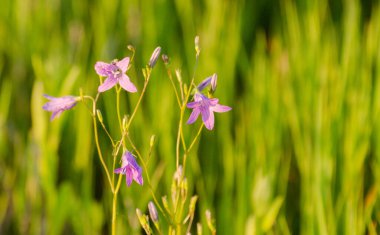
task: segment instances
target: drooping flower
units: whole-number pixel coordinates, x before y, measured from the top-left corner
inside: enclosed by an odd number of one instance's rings
[[[134,179],[138,184],[142,185],[143,184],[142,171],[141,167],[138,165],[136,161],[134,156],[128,151],[127,151],[123,154],[122,159],[122,165],[121,167],[114,170],[114,173],[119,174],[125,174],[126,176],[126,183],[129,187]]]
[[[44,104],[42,108],[47,111],[52,112],[52,115],[50,119],[52,121],[54,118],[59,117],[62,112],[69,109],[73,108],[80,99],[80,97],[69,96],[57,97],[53,97],[45,94],[44,97],[50,100],[50,101],[45,104]]]
[[[129,77],[125,74],[128,69],[129,61],[130,63],[130,57],[126,57],[120,61],[115,60],[109,64],[104,62],[97,62],[95,65],[95,69],[98,75],[105,77],[107,77],[103,84],[101,84],[98,88],[98,92],[103,92],[110,89],[116,85],[118,83],[119,83],[121,87],[127,91],[132,92],[132,93],[137,92],[135,85],[131,82]]]
[[[216,98],[212,98],[210,99],[205,96],[201,93],[197,91],[194,95],[194,102],[187,103],[187,107],[193,109],[193,110],[187,122],[187,124],[191,124],[195,122],[201,113],[202,119],[207,129],[212,130],[214,126],[214,112],[226,112],[231,110],[231,107],[218,104],[219,100]]]

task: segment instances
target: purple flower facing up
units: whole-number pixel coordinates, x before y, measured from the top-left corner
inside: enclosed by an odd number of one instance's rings
[[[57,97],[53,97],[48,95],[44,95],[44,97],[50,100],[49,102],[45,104],[42,108],[47,111],[52,112],[52,115],[50,120],[52,120],[57,117],[59,117],[62,112],[72,108],[76,105],[77,101],[81,98],[72,96]]]
[[[219,100],[216,98],[212,98],[210,99],[205,96],[201,93],[200,92],[196,92],[194,96],[194,102],[187,103],[187,107],[193,109],[193,110],[187,122],[187,124],[191,124],[195,122],[201,113],[202,119],[207,129],[212,130],[214,126],[214,112],[226,112],[231,110],[231,107],[223,105],[218,104]]]
[[[126,57],[120,61],[114,61],[109,64],[104,62],[97,62],[95,65],[95,69],[98,75],[105,77],[107,77],[103,84],[101,84],[98,88],[98,92],[103,92],[110,89],[116,85],[118,83],[119,83],[121,87],[127,91],[132,92],[137,92],[137,90],[135,86],[130,80],[130,79],[125,73],[128,69],[129,61],[130,63],[130,57]]]
[[[122,164],[121,168],[114,169],[114,173],[119,174],[125,174],[126,176],[126,183],[129,187],[134,179],[138,184],[142,185],[143,184],[142,171],[141,167],[138,165],[136,161],[134,156],[128,151],[127,151],[123,154],[122,159]]]

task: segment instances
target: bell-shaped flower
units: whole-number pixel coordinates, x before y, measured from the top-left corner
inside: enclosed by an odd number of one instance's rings
[[[97,62],[95,65],[95,69],[98,75],[105,77],[107,77],[103,84],[101,84],[98,88],[98,92],[103,92],[110,89],[116,85],[118,82],[122,88],[129,92],[137,92],[137,89],[133,83],[131,82],[129,77],[125,74],[128,69],[129,61],[130,63],[130,57],[126,57],[120,61],[114,61],[109,64],[104,62]]]
[[[142,185],[143,184],[142,171],[141,167],[138,165],[136,161],[134,156],[128,151],[127,151],[123,154],[122,159],[122,165],[121,167],[114,170],[114,173],[119,174],[125,174],[126,176],[126,183],[129,187],[134,179],[138,184]]]
[[[44,95],[44,97],[50,100],[50,101],[45,104],[44,104],[42,108],[47,111],[52,112],[52,115],[50,120],[52,120],[57,117],[59,117],[62,112],[69,109],[73,108],[80,99],[80,97],[69,96],[57,97],[53,97],[48,95]]]
[[[207,129],[212,130],[214,126],[214,112],[226,112],[231,110],[231,107],[218,104],[219,100],[216,98],[212,98],[210,99],[205,96],[201,93],[200,92],[196,92],[194,96],[194,102],[187,103],[187,107],[193,109],[193,110],[187,122],[187,124],[191,124],[195,122],[200,114],[201,114],[203,123],[204,123]]]

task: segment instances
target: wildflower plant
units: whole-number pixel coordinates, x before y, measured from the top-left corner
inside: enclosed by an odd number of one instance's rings
[[[173,77],[169,62],[168,55],[161,55],[173,88],[180,114],[177,133],[175,154],[176,158],[176,170],[173,174],[171,190],[169,200],[167,195],[161,196],[161,201],[153,189],[147,167],[147,159],[151,156],[144,157],[134,144],[133,140],[129,133],[130,128],[138,111],[150,80],[153,69],[160,57],[162,47],[157,47],[152,54],[150,60],[142,71],[144,78],[143,88],[137,88],[133,82],[136,78],[129,78],[128,69],[132,66],[135,50],[132,46],[127,47],[132,53],[132,57],[126,57],[120,60],[114,60],[109,63],[100,61],[95,64],[94,69],[101,79],[95,96],[86,95],[80,90],[80,96],[71,96],[55,97],[44,95],[49,101],[43,106],[44,110],[52,112],[51,121],[61,115],[63,111],[72,109],[78,102],[82,102],[86,105],[91,104],[89,110],[93,120],[94,138],[99,159],[106,176],[109,188],[113,195],[112,204],[111,235],[116,234],[116,215],[118,194],[122,185],[122,179],[124,175],[127,188],[135,181],[139,185],[147,184],[153,199],[147,205],[149,216],[137,208],[136,215],[142,227],[147,234],[157,233],[162,234],[187,234],[191,232],[195,214],[196,203],[198,199],[198,195],[188,196],[188,184],[185,171],[187,158],[199,138],[204,126],[209,130],[213,130],[215,121],[214,112],[227,112],[232,108],[220,104],[218,99],[213,97],[217,84],[217,76],[215,73],[195,86],[195,73],[200,53],[199,40],[198,35],[195,39],[196,57],[193,76],[188,84],[183,82],[180,70],[176,70],[176,82]],[[111,88],[115,88],[117,113],[115,115],[120,128],[119,136],[115,137],[111,135],[103,121],[102,113],[98,106],[99,97],[105,92],[110,92]],[[120,94],[125,91],[133,95],[140,96],[129,115],[122,115],[120,111]],[[192,109],[186,124],[193,124],[201,114],[202,121],[194,135],[189,141],[184,134],[184,128],[194,128],[194,125],[185,125],[184,121],[188,109]],[[108,138],[113,152],[104,152],[100,147],[98,128],[99,123]],[[207,226],[212,234],[216,233],[213,219],[208,209],[206,213]],[[196,227],[197,234],[202,234],[202,226],[199,222]],[[106,165],[105,157],[112,157],[112,165]],[[156,142],[153,135],[150,142],[150,151]]]

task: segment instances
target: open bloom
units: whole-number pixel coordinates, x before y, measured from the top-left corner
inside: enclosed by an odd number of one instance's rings
[[[102,76],[107,77],[103,84],[101,84],[98,88],[98,92],[103,92],[110,89],[116,85],[118,83],[119,83],[121,87],[127,91],[132,92],[136,92],[137,90],[135,86],[130,80],[130,79],[125,73],[128,69],[129,61],[130,63],[130,57],[126,57],[120,61],[115,60],[109,64],[104,62],[97,62],[95,65],[95,69],[98,75]]]
[[[218,104],[219,100],[216,98],[212,98],[210,99],[205,96],[202,93],[198,92],[194,94],[194,102],[187,103],[187,107],[193,109],[193,110],[187,122],[187,124],[191,124],[195,122],[200,114],[202,115],[202,120],[204,123],[207,129],[212,130],[214,126],[214,112],[226,112],[232,109],[230,108],[232,107]]]
[[[138,165],[136,161],[134,156],[128,151],[127,151],[123,154],[122,159],[122,164],[121,168],[114,169],[114,173],[119,174],[125,174],[126,176],[126,183],[129,187],[134,179],[138,184],[142,185],[143,184],[142,171],[141,167]]]
[[[42,108],[47,111],[52,112],[52,115],[50,120],[52,120],[57,117],[59,117],[62,112],[72,108],[76,105],[77,101],[81,98],[72,96],[57,97],[53,97],[48,95],[44,95],[44,97],[50,100],[48,103],[44,104]]]

